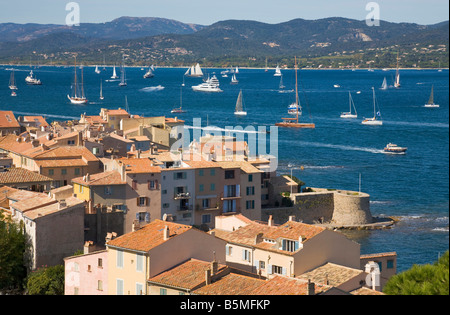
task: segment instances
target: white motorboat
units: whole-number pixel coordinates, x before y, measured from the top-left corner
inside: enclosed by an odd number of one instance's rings
[[[407,150],[407,148],[405,147],[399,147],[398,145],[391,143],[388,143],[384,149],[384,152],[389,153],[400,154],[404,154]]]

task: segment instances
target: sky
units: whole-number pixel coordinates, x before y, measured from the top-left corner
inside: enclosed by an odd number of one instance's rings
[[[449,19],[449,0],[338,0],[211,0],[0,0],[0,23],[13,23],[66,24],[66,17],[70,12],[66,10],[66,5],[71,2],[76,2],[80,7],[80,23],[93,23],[108,22],[122,16],[145,17],[156,17],[172,19],[186,23],[209,25],[219,21],[231,19],[246,20],[253,20],[273,24],[284,22],[297,18],[311,20],[332,17],[342,17],[360,20],[365,20],[370,11],[365,9],[368,3],[373,2],[379,6],[379,15],[381,20],[398,23],[402,22],[415,23],[425,25],[438,23]]]

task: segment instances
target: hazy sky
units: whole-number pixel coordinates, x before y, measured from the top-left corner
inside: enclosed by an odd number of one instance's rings
[[[159,17],[173,19],[186,23],[192,23],[208,25],[218,21],[230,19],[242,19],[273,23],[285,22],[296,18],[311,19],[317,19],[329,17],[343,17],[361,20],[365,20],[367,15],[366,4],[372,1],[353,0],[219,0],[76,0],[79,5],[81,23],[94,22],[107,22],[122,16],[147,17]],[[19,23],[64,24],[68,13],[65,9],[70,0],[0,0],[0,23],[12,22]],[[380,19],[392,22],[408,22],[422,24],[432,24],[444,21],[449,19],[449,0],[379,0],[374,2],[378,3],[380,10]]]

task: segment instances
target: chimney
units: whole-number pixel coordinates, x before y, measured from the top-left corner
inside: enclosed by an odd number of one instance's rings
[[[209,269],[208,268],[205,272],[205,285],[207,285],[211,284],[211,270]]]
[[[164,240],[168,240],[170,236],[170,231],[168,226],[167,225],[164,227],[163,234],[163,238]]]
[[[289,217],[289,221],[295,221],[295,216],[294,215],[290,215]]]
[[[315,295],[315,284],[313,281],[312,283],[310,279],[308,279],[307,290],[307,295]]]
[[[218,262],[215,260],[211,262],[211,266],[210,271],[211,269],[211,275],[215,275],[217,273],[218,269]]]
[[[268,226],[272,227],[273,225],[274,227],[273,217],[274,216],[270,215],[268,221]]]

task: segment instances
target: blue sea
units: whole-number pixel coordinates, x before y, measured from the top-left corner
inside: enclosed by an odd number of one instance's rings
[[[316,123],[316,129],[278,129],[278,173],[289,174],[293,166],[293,174],[310,186],[353,190],[358,191],[359,187],[371,196],[371,211],[374,216],[395,216],[400,220],[393,228],[384,230],[346,232],[347,236],[360,244],[362,254],[396,251],[398,255],[398,272],[408,269],[414,264],[434,263],[449,247],[449,70],[401,70],[401,89],[380,90],[384,77],[391,85],[396,71],[338,70],[299,70],[299,96],[304,111],[301,120]],[[14,66],[18,89],[16,97],[11,97],[8,87],[11,66],[0,66],[0,110],[12,110],[17,117],[23,115],[45,115],[48,121],[72,119],[79,119],[81,114],[98,115],[101,108],[126,108],[126,97],[130,114],[175,117],[169,112],[182,104],[187,113],[177,115],[191,126],[196,118],[201,118],[204,126],[208,123],[221,128],[229,126],[264,126],[268,128],[287,116],[287,106],[295,100],[295,93],[279,93],[280,78],[273,76],[274,70],[266,72],[261,69],[239,69],[237,85],[230,85],[231,76],[223,78],[220,73],[223,69],[204,69],[205,73],[217,75],[223,93],[204,93],[192,91],[191,86],[201,83],[201,79],[184,77],[187,68],[157,68],[153,79],[143,79],[144,70],[140,68],[126,68],[128,86],[119,88],[118,81],[108,82],[112,74],[111,66],[97,75],[92,67],[84,67],[84,84],[86,96],[91,101],[86,105],[71,105],[67,99],[73,80],[73,67],[43,67],[32,69],[43,86],[27,86],[24,81],[31,67]],[[372,86],[375,90],[378,107],[384,122],[384,126],[366,126],[361,124],[363,117],[373,117]],[[409,148],[406,155],[389,155],[381,152],[385,145],[390,142]],[[351,92],[359,117],[355,119],[340,119],[340,113],[349,109],[348,92]],[[237,118],[233,113],[239,90],[243,91],[244,105],[249,115]],[[287,90],[295,88],[295,71],[282,69],[284,82]],[[440,109],[423,108],[429,97],[432,85],[434,85],[434,98]],[[101,80],[105,99],[101,102],[99,98]]]

